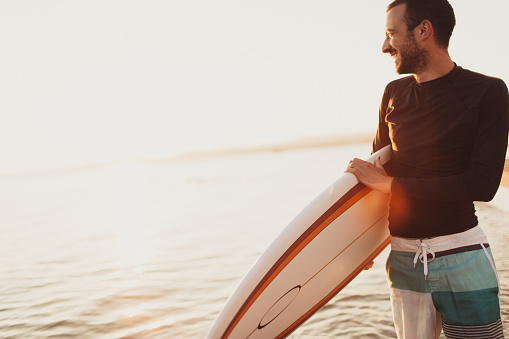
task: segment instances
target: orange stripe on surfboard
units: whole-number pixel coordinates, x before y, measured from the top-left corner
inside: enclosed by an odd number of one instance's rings
[[[227,338],[241,319],[256,300],[266,288],[285,267],[322,231],[332,222],[357,202],[369,193],[371,189],[359,183],[343,196],[330,208],[308,228],[280,258],[273,266],[257,286],[241,307],[222,335],[221,339]]]

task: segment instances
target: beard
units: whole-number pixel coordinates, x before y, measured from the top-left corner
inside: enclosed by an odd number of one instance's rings
[[[418,74],[422,72],[427,66],[428,62],[428,53],[424,49],[420,48],[415,39],[412,32],[408,32],[408,38],[404,45],[398,50],[393,48],[390,52],[390,54],[397,53],[400,62],[396,66],[396,72],[399,74]]]

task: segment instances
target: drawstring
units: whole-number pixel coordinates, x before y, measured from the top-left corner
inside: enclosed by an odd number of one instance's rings
[[[432,262],[435,258],[435,254],[433,250],[428,246],[428,244],[419,239],[420,240],[416,240],[417,249],[416,254],[414,258],[414,269],[416,266],[416,264],[419,259],[424,265],[424,270],[425,280],[427,280],[428,270],[428,262]],[[428,260],[428,254],[432,254],[432,258]],[[423,259],[426,258],[425,260]]]

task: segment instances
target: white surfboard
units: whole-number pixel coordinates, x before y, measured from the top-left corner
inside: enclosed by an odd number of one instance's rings
[[[213,339],[233,338],[252,339],[284,338],[295,330],[340,291],[356,276],[389,244],[390,238],[387,219],[389,195],[374,191],[361,184],[353,174],[345,173],[307,206],[280,234],[262,254],[227,301],[206,338]],[[389,145],[366,159],[372,163],[380,155],[382,164],[386,164],[390,158],[391,150]]]

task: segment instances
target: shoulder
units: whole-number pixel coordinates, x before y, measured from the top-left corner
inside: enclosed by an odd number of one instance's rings
[[[477,105],[480,109],[481,116],[488,121],[494,121],[503,126],[507,126],[509,115],[509,96],[508,87],[502,79],[467,70],[462,69],[459,75],[455,86],[457,90],[461,92],[465,101]]]
[[[412,76],[407,76],[394,80],[387,84],[386,88],[391,88],[389,89],[396,88],[406,87],[408,86],[414,83],[415,83],[415,78]]]
[[[415,78],[412,76],[406,76],[392,81],[387,84],[385,88],[384,94],[387,95],[391,95],[396,92],[404,89],[409,87],[410,86],[415,83]]]
[[[477,72],[471,71],[467,69],[460,68],[457,79],[464,85],[466,85],[480,88],[500,90],[507,92],[507,86],[503,80],[499,78],[482,74]]]
[[[507,104],[509,97],[508,89],[505,83],[502,79],[471,71],[467,69],[460,68],[460,70],[451,82],[452,87],[461,100],[469,106],[478,106],[487,107],[496,106],[502,109],[507,106]]]

